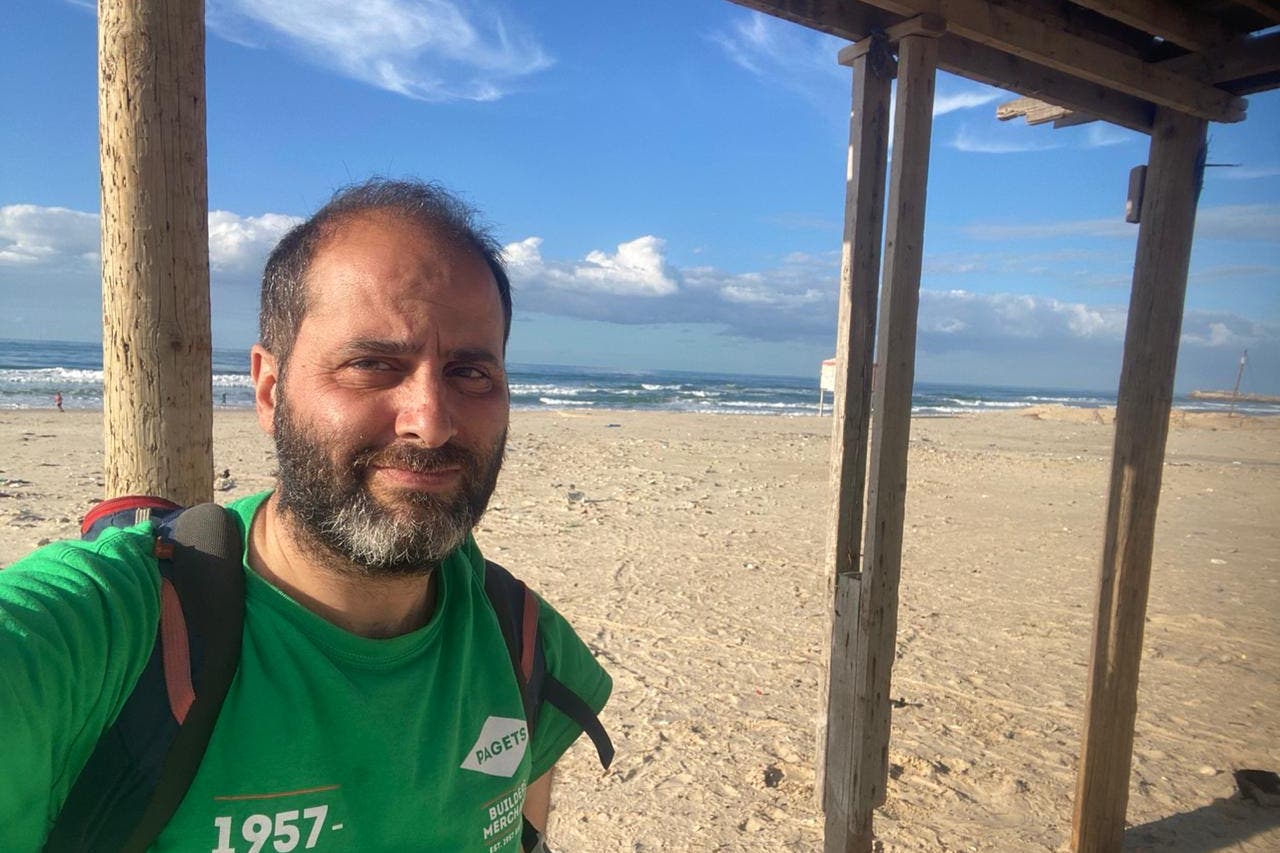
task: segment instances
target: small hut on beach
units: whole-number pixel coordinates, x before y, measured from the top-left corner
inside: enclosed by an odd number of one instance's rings
[[[872,0],[865,2],[734,0],[748,7],[851,40],[839,57],[853,76],[838,335],[828,559],[830,622],[826,726],[819,739],[826,852],[871,851],[873,809],[885,801],[892,664],[894,659],[910,415],[935,74],[942,69],[1022,95],[999,108],[998,116],[1063,126],[1102,120],[1150,135],[1149,162],[1135,177],[1129,219],[1140,223],[1116,418],[1115,438],[1072,831],[1075,851],[1119,851],[1123,840],[1142,640],[1157,508],[1196,207],[1204,167],[1208,123],[1244,121],[1247,95],[1280,86],[1280,6],[1266,1],[1183,4],[1172,0],[999,0]],[[892,131],[893,167],[888,171],[890,81],[898,80]],[[872,362],[883,371],[873,389]]]
[[[1148,580],[1192,237],[1209,123],[1244,121],[1247,94],[1280,87],[1280,4],[1270,0],[881,0],[732,0],[740,5],[848,39],[838,59],[853,70],[836,363],[828,559],[830,622],[826,723],[820,738],[826,853],[872,851],[874,808],[884,802],[911,405],[935,75],[939,68],[1019,94],[998,115],[1057,127],[1102,120],[1150,135],[1149,160],[1132,197],[1139,233],[1119,393],[1104,545],[1098,587],[1072,837],[1075,851],[1117,851],[1122,846]],[[212,446],[205,127],[203,3],[198,0],[98,0],[107,493],[155,492],[188,504],[211,498]],[[890,128],[890,82],[897,79],[896,108]]]

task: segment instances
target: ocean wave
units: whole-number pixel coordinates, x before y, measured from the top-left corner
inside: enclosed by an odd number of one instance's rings
[[[568,396],[576,396],[585,394],[600,393],[602,389],[590,387],[579,387],[554,384],[532,384],[517,383],[509,385],[509,389],[512,396],[532,396],[553,394]]]
[[[570,400],[548,397],[540,397],[538,401],[544,405],[551,406],[576,407],[585,407],[594,406],[595,402],[591,401],[575,400]]]
[[[101,385],[103,381],[103,370],[55,367],[47,368],[17,369],[0,369],[0,382],[15,384],[41,384],[56,383],[86,385]]]

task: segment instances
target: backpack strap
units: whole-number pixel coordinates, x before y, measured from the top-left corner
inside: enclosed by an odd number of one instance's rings
[[[524,583],[499,564],[486,560],[485,591],[495,611],[520,688],[527,724],[531,738],[543,702],[550,703],[576,724],[592,739],[603,767],[607,770],[614,756],[614,748],[606,731],[596,715],[585,701],[547,671],[538,620],[539,604],[537,597]],[[522,835],[522,849],[527,853],[551,853],[540,831],[524,817]]]
[[[239,662],[244,613],[243,543],[233,516],[215,504],[206,504],[182,511],[157,518],[155,549],[161,576],[161,618],[155,646],[143,672],[114,724],[103,734],[65,802],[43,850],[53,853],[106,850],[145,851],[172,817],[193,780]]]

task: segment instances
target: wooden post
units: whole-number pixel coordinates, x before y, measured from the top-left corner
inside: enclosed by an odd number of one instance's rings
[[[1204,162],[1206,121],[1158,108],[1152,133],[1116,415],[1114,447],[1099,589],[1096,608],[1082,746],[1073,821],[1072,849],[1078,853],[1108,853],[1121,850],[1127,804],[1140,662],[1156,518],[1195,215]]]
[[[943,31],[939,22],[923,17],[901,24],[896,111],[893,131],[894,153],[890,174],[883,300],[880,304],[877,347],[880,382],[871,383],[872,364],[865,364],[865,383],[874,385],[863,559],[860,575],[836,576],[835,605],[856,611],[856,623],[845,631],[833,628],[832,689],[828,744],[826,853],[870,853],[873,846],[873,809],[884,802],[888,773],[888,746],[890,723],[890,677],[896,644],[897,591],[901,564],[902,532],[925,207],[938,35]],[[840,725],[850,726],[848,748],[852,754],[845,778],[835,778],[838,735],[835,702],[836,679],[852,677],[853,703],[840,714]],[[837,673],[835,651],[841,642],[853,648],[853,660]]]
[[[204,71],[204,21],[202,0],[99,0],[99,109],[103,301],[105,479],[107,496],[134,493],[158,494],[187,505],[212,499],[212,411]]]
[[[876,321],[883,228],[891,82],[897,65],[883,36],[871,36],[841,52],[840,62],[853,67],[852,97],[835,370],[830,475],[831,496],[827,558],[827,590],[830,607],[827,640],[828,679],[823,682],[825,716],[817,731],[817,791],[826,815],[828,840],[852,832],[856,745],[853,741],[858,593],[861,580],[860,553]]]

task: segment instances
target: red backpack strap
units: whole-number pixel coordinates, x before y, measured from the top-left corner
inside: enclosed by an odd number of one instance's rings
[[[104,732],[72,788],[45,844],[44,851],[84,853],[106,850],[144,852],[169,822],[194,778],[239,662],[244,613],[243,546],[238,524],[229,512],[207,503],[165,518],[156,527],[156,548],[161,576],[161,618],[152,655],[114,724]]]
[[[538,622],[539,604],[537,597],[525,584],[503,567],[491,561],[486,561],[485,590],[497,616],[521,690],[526,712],[526,720],[532,737],[541,705],[545,702],[550,703],[578,725],[594,744],[603,768],[609,768],[615,753],[610,738],[597,716],[585,701],[547,671]]]
[[[81,538],[88,541],[94,540],[106,529],[112,527],[129,527],[153,517],[160,517],[175,514],[183,509],[180,505],[163,498],[147,495],[129,495],[109,499],[99,502],[90,509],[83,518],[81,526]]]

